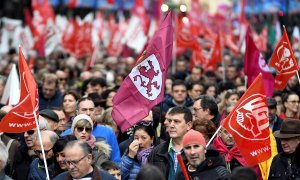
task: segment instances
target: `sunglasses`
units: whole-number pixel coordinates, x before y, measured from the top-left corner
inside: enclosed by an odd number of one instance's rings
[[[35,131],[36,130],[30,130],[25,132],[29,135],[33,135]]]
[[[84,130],[88,133],[90,133],[92,129],[93,128],[87,127],[76,127],[77,131],[80,132],[84,131]]]
[[[152,127],[153,123],[152,121],[142,121],[140,122],[136,125],[149,126],[151,125]]]
[[[35,154],[38,155],[42,154],[42,150],[34,150]],[[46,153],[44,154],[48,154],[52,149],[52,148],[48,150],[43,151]]]

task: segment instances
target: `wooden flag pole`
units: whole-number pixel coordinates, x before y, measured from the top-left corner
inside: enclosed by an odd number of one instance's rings
[[[47,180],[50,180],[49,175],[47,164],[45,154],[44,147],[42,142],[41,133],[39,127],[38,119],[37,118],[35,110],[34,112],[33,112],[37,128],[38,135],[38,139],[39,139],[42,151],[43,158],[46,174]]]

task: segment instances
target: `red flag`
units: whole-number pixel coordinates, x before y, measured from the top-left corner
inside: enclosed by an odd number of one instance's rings
[[[245,93],[240,99],[237,103],[234,108],[230,113],[223,121],[222,125],[233,137],[240,151],[248,165],[252,166],[264,161],[268,160],[271,156],[270,137],[269,127],[268,112],[268,107],[267,105],[263,82],[261,73],[259,74]]]
[[[249,25],[247,30],[246,37],[246,50],[245,54],[244,67],[245,75],[247,75],[247,84],[250,85],[255,79],[259,73],[262,73],[265,90],[265,94],[269,97],[272,97],[273,94],[274,82],[275,81],[273,75],[272,75],[268,66],[263,58],[263,57],[257,48],[251,36],[251,31]]]
[[[216,71],[217,65],[217,63],[222,62],[222,54],[221,47],[220,36],[218,35],[216,39],[214,47],[213,47],[210,59],[207,62],[207,64],[203,65],[203,68],[206,70],[204,71],[211,70]]]
[[[273,67],[277,70],[277,74],[275,80],[275,89],[282,90],[284,89],[289,79],[296,74],[298,69],[298,65],[293,53],[287,33],[285,27],[284,29],[284,33],[281,38],[276,47],[270,60],[269,65]]]
[[[163,100],[164,95],[165,81],[168,67],[171,62],[173,42],[173,32],[171,15],[170,11],[158,30],[154,35],[137,64],[123,82],[117,93],[113,99],[113,109],[112,114],[113,118],[121,129],[123,131],[132,126],[147,116],[149,112],[152,108]]]
[[[27,64],[24,56],[22,52],[21,48],[19,48],[19,54],[20,62],[19,60],[20,81],[20,85],[21,89],[20,100],[18,104],[10,111],[3,118],[0,124],[0,132],[5,132],[14,133],[23,132],[35,128],[36,126],[34,115],[34,112],[38,118],[38,95],[37,86],[29,68]]]

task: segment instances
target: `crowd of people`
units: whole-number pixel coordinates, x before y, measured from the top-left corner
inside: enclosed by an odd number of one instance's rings
[[[148,116],[125,132],[121,132],[111,115],[113,105],[112,100],[125,75],[115,74],[112,82],[107,77],[107,73],[117,73],[124,67],[128,70],[133,66],[133,58],[118,59],[119,63],[114,64],[114,70],[107,69],[111,62],[112,57],[103,58],[103,64],[98,64],[90,71],[86,71],[76,74],[75,70],[63,63],[53,70],[43,59],[37,60],[35,75],[39,91],[39,127],[33,129],[20,134],[1,133],[2,146],[7,148],[1,148],[1,176],[14,179],[46,179],[46,171],[43,158],[46,158],[48,172],[50,179],[94,178],[115,179],[142,179],[143,176],[161,179],[185,179],[184,171],[177,157],[180,153],[183,160],[184,168],[191,179],[232,179],[243,176],[254,179],[262,179],[262,174],[258,165],[249,167],[239,150],[232,136],[226,129],[222,127],[213,141],[207,146],[222,121],[231,111],[246,89],[241,77],[239,69],[232,64],[227,67],[219,66],[216,72],[205,73],[201,66],[195,66],[188,72],[185,59],[177,59],[176,64],[176,73],[167,75],[164,101],[159,104],[150,111]],[[273,161],[270,167],[269,179],[295,179],[300,177],[300,156],[299,85],[296,75],[290,79],[284,91],[275,91],[273,97],[267,98],[270,127],[276,138],[278,155],[274,157]],[[1,119],[11,110],[12,106],[1,104]],[[44,147],[45,157],[42,156],[41,144],[38,138],[37,128],[41,131],[41,141]],[[5,87],[5,72],[3,72],[1,87]],[[106,63],[107,67],[103,69],[96,68]],[[221,78],[225,69],[226,82]],[[11,58],[17,55],[11,53]],[[5,71],[9,72],[9,65]]]
[[[31,69],[38,86],[38,95],[39,114],[37,127],[22,133],[14,133],[0,132],[0,179],[31,180],[43,180],[48,177],[55,180],[66,179],[101,179],[136,180],[147,179],[151,180],[198,179],[250,179],[300,179],[300,100],[300,89],[299,80],[296,75],[290,78],[284,91],[274,91],[273,97],[267,97],[268,112],[270,129],[276,140],[275,151],[279,153],[272,157],[265,173],[259,165],[249,166],[238,147],[233,137],[224,127],[220,127],[224,119],[228,116],[247,89],[244,76],[242,53],[235,54],[225,47],[222,56],[222,64],[217,65],[216,71],[206,70],[200,64],[190,67],[190,55],[188,51],[173,59],[173,69],[169,68],[165,83],[164,100],[151,109],[148,115],[123,133],[112,117],[113,103],[113,98],[127,76],[135,65],[136,54],[127,49],[129,55],[121,55],[117,57],[110,56],[100,43],[99,52],[94,64],[90,67],[86,67],[86,61],[89,57],[77,59],[58,50],[46,57],[36,57]],[[9,53],[1,55],[0,72],[0,100],[4,94],[4,89],[13,64],[18,65],[19,55],[14,49],[10,49]],[[3,103],[0,107],[0,121],[14,107]],[[298,42],[292,41],[294,49],[299,48]],[[39,130],[41,136],[39,140]]]

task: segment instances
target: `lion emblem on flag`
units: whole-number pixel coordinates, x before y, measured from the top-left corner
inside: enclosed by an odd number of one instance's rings
[[[141,62],[141,63],[134,67],[129,75],[130,78],[133,83],[139,92],[146,98],[150,100],[152,100],[156,99],[159,94],[161,93],[162,87],[162,73],[159,62],[154,54],[152,54],[147,58]]]

